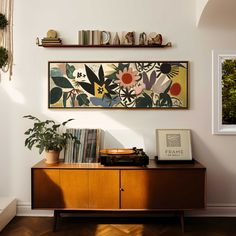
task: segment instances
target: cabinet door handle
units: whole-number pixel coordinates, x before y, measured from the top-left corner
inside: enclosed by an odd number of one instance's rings
[[[124,189],[122,188],[120,188],[120,191],[124,191]]]

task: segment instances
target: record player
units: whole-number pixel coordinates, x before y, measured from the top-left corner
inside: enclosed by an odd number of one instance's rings
[[[142,149],[138,149],[135,147],[131,149],[108,149],[100,150],[100,161],[102,165],[109,166],[145,166],[149,164],[149,158]]]

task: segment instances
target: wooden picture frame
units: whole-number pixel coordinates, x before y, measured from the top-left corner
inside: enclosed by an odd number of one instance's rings
[[[236,97],[235,90],[236,82],[236,75],[234,71],[236,68],[236,52],[224,51],[212,51],[212,91],[213,95],[212,124],[212,133],[219,135],[236,135],[236,102],[235,104]]]
[[[63,108],[78,109],[85,108],[134,109],[138,108],[151,109],[188,109],[188,61],[134,61],[112,62],[98,62],[48,61],[48,108]]]
[[[191,133],[189,129],[156,129],[156,149],[157,153],[156,160],[159,162],[192,162],[193,160],[192,156],[191,139]]]

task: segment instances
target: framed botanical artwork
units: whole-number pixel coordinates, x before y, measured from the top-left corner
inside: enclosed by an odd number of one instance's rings
[[[188,109],[188,61],[153,61],[145,62],[141,61],[129,62],[76,62],[50,61],[48,64],[48,79],[49,83],[48,94],[48,108],[68,108],[72,109],[91,108],[119,108],[134,109],[138,108],[153,109]]]
[[[213,71],[212,82],[213,94],[213,101],[212,122],[212,130],[213,134],[236,134],[236,52],[228,52],[212,51]]]
[[[156,145],[157,153],[156,160],[162,162],[160,161],[169,162],[175,162],[175,161],[179,162],[184,161],[191,162],[193,161],[192,157],[191,138],[191,134],[189,129],[157,129],[156,132]]]

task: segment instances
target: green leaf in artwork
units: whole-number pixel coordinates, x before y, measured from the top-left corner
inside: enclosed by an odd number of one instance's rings
[[[66,64],[66,73],[68,78],[71,79],[75,79],[75,76],[74,78],[73,74],[75,70],[75,66],[73,65],[70,66],[69,64]]]
[[[89,106],[90,101],[89,100],[87,95],[85,94],[79,94],[77,97],[77,99],[79,106],[84,106],[82,105]]]
[[[66,104],[68,96],[68,92],[64,92],[63,95],[63,106],[66,107]]]
[[[85,68],[87,76],[91,84],[97,83],[97,84],[101,86],[104,82],[104,74],[102,66],[100,66],[99,72],[99,76],[101,76],[101,78],[98,78],[95,73],[94,73],[92,69],[91,69],[86,65],[85,64]]]
[[[67,78],[63,77],[52,77],[52,79],[57,86],[63,88],[73,88],[73,86]]]
[[[116,66],[113,64],[115,71],[110,74],[106,75],[107,78],[111,80],[118,80],[117,75],[119,72],[119,71],[123,71],[126,67],[128,71],[128,69],[130,64],[128,63],[126,64],[118,63],[118,65]]]
[[[62,77],[63,75],[59,68],[55,67],[53,67],[52,69],[51,67],[50,73],[51,77]]]
[[[163,107],[172,107],[172,101],[170,96],[166,93],[161,93],[160,96],[160,106]]]
[[[128,69],[130,64],[128,62],[127,64],[119,63],[117,69],[119,72],[120,70],[123,71],[126,67],[128,71]]]
[[[77,95],[73,94],[69,97],[71,97],[71,102],[70,100],[71,107],[75,107],[75,100],[76,96]]]
[[[137,98],[136,101],[136,107],[141,108],[142,108],[152,107],[152,100],[150,96],[148,94],[144,93],[142,94],[143,96]]]
[[[55,88],[51,89],[50,94],[50,104],[53,104],[59,101],[62,95],[62,89],[58,87],[53,87]]]
[[[118,80],[117,76],[115,75],[119,72],[116,71],[115,72],[111,74],[106,76],[108,79],[113,80]]]

